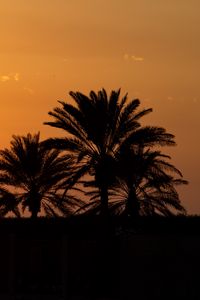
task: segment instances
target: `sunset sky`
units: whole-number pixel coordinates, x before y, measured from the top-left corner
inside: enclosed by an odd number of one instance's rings
[[[200,142],[199,138],[200,116],[200,0],[64,0],[0,0],[0,134],[1,148],[8,147],[13,133],[23,135],[29,132],[34,133],[40,131],[42,139],[52,136],[59,136],[62,132],[42,124],[50,119],[47,113],[57,105],[57,100],[69,100],[68,94],[70,90],[88,93],[91,89],[97,90],[103,87],[109,91],[120,87],[123,95],[128,91],[130,99],[138,97],[141,101],[141,107],[146,108],[153,107],[153,113],[144,119],[146,124],[163,126],[170,132],[176,135],[177,148],[164,148],[164,152],[172,156],[172,161],[183,173],[185,179],[189,180],[190,184],[183,188],[179,189],[183,204],[190,214],[200,214],[200,199],[199,195],[200,179]]]

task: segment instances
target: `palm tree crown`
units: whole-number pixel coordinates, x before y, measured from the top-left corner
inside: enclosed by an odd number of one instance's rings
[[[128,102],[127,93],[120,101],[120,90],[111,92],[109,97],[103,88],[97,94],[93,91],[87,96],[79,92],[70,92],[70,96],[75,100],[75,105],[60,101],[61,107],[53,108],[55,109],[48,114],[55,119],[51,122],[44,122],[48,125],[65,130],[68,135],[64,138],[57,138],[46,140],[46,147],[67,150],[76,158],[79,169],[74,176],[74,181],[89,172],[94,177],[100,193],[101,211],[104,216],[108,211],[108,188],[115,178],[115,166],[116,154],[132,145],[154,146],[155,145],[175,145],[174,136],[166,132],[164,128],[147,126],[142,127],[139,121],[144,116],[152,111],[152,109],[137,110],[141,102],[137,99]]]

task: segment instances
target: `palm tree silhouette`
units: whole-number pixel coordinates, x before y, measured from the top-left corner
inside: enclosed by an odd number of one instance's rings
[[[0,151],[0,214],[5,215],[8,211],[12,211],[16,216],[20,216],[20,204],[23,212],[28,208],[32,218],[36,218],[41,209],[49,216],[53,216],[61,214],[69,214],[73,208],[72,206],[78,205],[78,200],[74,197],[63,197],[63,190],[60,194],[60,190],[67,187],[65,183],[70,173],[72,166],[72,161],[69,155],[60,155],[60,150],[49,150],[43,147],[43,145],[39,140],[40,136],[39,133],[34,135],[28,134],[25,136],[13,136],[10,149],[5,149]]]
[[[187,184],[188,182],[182,178],[181,172],[173,165],[168,161],[171,157],[162,153],[157,150],[153,150],[140,146],[135,146],[128,149],[124,152],[118,154],[118,162],[119,166],[118,171],[117,182],[112,191],[112,195],[116,197],[122,198],[112,203],[113,208],[121,210],[122,208],[125,214],[127,215],[136,217],[140,215],[150,215],[158,213],[167,216],[172,214],[177,211],[183,213],[187,213],[181,204],[178,193],[176,190],[176,185]]]
[[[179,196],[176,190],[176,185],[187,184],[188,182],[182,178],[181,172],[169,162],[170,156],[162,154],[160,151],[155,151],[138,146],[135,146],[122,153],[118,153],[117,159],[116,178],[109,190],[109,209],[111,214],[118,215],[124,215],[133,217],[137,217],[140,215],[151,215],[160,214],[166,216],[170,216],[177,212],[185,214],[186,212],[180,201]],[[82,183],[91,190],[86,192],[85,194],[90,197],[90,201],[77,210],[77,214],[85,213],[86,214],[99,214],[100,210],[98,189],[95,181],[83,181]]]
[[[120,90],[111,92],[109,97],[103,88],[97,94],[93,91],[87,96],[79,92],[70,92],[70,96],[75,100],[75,105],[70,104],[65,102],[59,101],[62,107],[57,107],[48,114],[55,119],[51,122],[44,122],[48,125],[65,130],[67,135],[65,138],[52,138],[46,141],[46,147],[60,149],[69,151],[76,158],[79,169],[74,178],[74,182],[87,173],[94,176],[100,197],[101,213],[105,217],[108,213],[108,189],[115,179],[115,163],[116,155],[121,149],[125,149],[133,145],[141,144],[145,146],[162,145],[175,145],[174,136],[166,132],[164,128],[147,126],[142,127],[139,121],[144,116],[152,111],[152,109],[145,109],[137,111],[140,104],[138,99],[133,100],[128,103],[127,93],[120,101]]]

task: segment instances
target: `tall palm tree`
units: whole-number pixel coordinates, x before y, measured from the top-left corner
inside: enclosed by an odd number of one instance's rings
[[[77,160],[79,166],[79,170],[74,177],[74,181],[87,173],[93,175],[97,184],[100,196],[101,210],[101,215],[107,215],[108,211],[108,188],[113,181],[115,176],[115,156],[119,149],[126,148],[133,144],[142,144],[147,146],[160,145],[175,145],[174,136],[166,132],[164,128],[147,126],[142,127],[139,121],[144,116],[152,111],[152,109],[137,110],[141,102],[137,99],[128,102],[127,93],[120,101],[120,90],[111,92],[109,97],[103,88],[97,94],[93,91],[87,96],[79,92],[69,92],[76,105],[60,101],[61,107],[53,108],[55,109],[48,114],[55,119],[51,122],[45,122],[45,124],[62,129],[66,132],[66,138],[55,138],[49,139],[46,143],[46,147],[60,149],[69,151]]]
[[[0,210],[1,214],[5,214],[9,211],[15,212],[13,213],[19,217],[20,205],[23,212],[28,208],[32,218],[36,218],[41,209],[48,215],[69,214],[72,204],[77,205],[79,201],[74,197],[62,197],[64,191],[60,192],[65,186],[66,179],[71,175],[70,171],[72,167],[72,159],[67,155],[60,155],[60,150],[49,150],[43,147],[42,143],[39,140],[39,133],[34,135],[28,134],[25,136],[13,136],[10,149],[5,149],[0,151]]]

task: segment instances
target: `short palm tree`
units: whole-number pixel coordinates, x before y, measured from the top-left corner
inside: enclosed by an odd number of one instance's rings
[[[129,102],[126,94],[120,101],[120,90],[111,92],[109,97],[103,88],[97,94],[93,91],[87,96],[79,92],[70,92],[70,96],[74,99],[75,105],[60,101],[61,107],[53,108],[55,109],[48,114],[55,119],[51,122],[45,122],[45,124],[62,129],[66,132],[66,138],[55,138],[49,139],[46,143],[46,148],[52,148],[66,150],[72,154],[76,158],[79,169],[74,176],[74,182],[87,173],[94,176],[99,191],[101,207],[101,215],[108,215],[108,189],[115,177],[115,157],[119,150],[125,148],[129,147],[134,144],[136,145],[141,144],[146,146],[161,145],[175,145],[174,136],[166,132],[164,128],[147,126],[142,127],[139,121],[144,116],[152,111],[152,109],[145,109],[138,111],[140,101],[136,99]]]
[[[72,167],[72,161],[69,155],[60,155],[60,150],[48,150],[42,146],[42,144],[39,140],[39,133],[33,135],[29,134],[26,136],[13,136],[10,149],[5,149],[0,151],[0,213],[5,215],[8,211],[12,211],[15,215],[19,216],[20,206],[23,212],[27,207],[31,214],[32,218],[36,218],[41,209],[48,215],[68,214],[72,208],[72,205],[78,205],[78,200],[74,197],[63,197],[63,193],[60,192],[65,186],[66,179],[70,176]]]
[[[112,203],[113,207],[118,208],[117,207],[127,215],[136,217],[140,215],[148,215],[155,214],[170,215],[177,211],[182,213],[186,212],[181,203],[176,189],[176,185],[187,184],[187,181],[183,179],[180,171],[168,161],[170,156],[162,154],[160,151],[147,149],[143,147],[139,146],[131,148],[124,153],[120,153],[118,159],[119,166],[118,179],[112,191],[112,195],[119,199],[115,202]]]
[[[153,215],[158,214],[167,216],[178,213],[186,214],[186,212],[180,201],[179,196],[176,190],[176,185],[187,184],[187,181],[183,179],[180,171],[169,162],[170,156],[162,154],[160,151],[154,151],[140,147],[135,147],[130,149],[125,153],[120,153],[118,156],[118,166],[116,174],[116,179],[112,186],[110,186],[109,193],[110,202],[109,203],[109,209],[111,214],[118,215],[124,215],[133,217],[137,217],[140,215]],[[90,197],[90,201],[76,211],[77,214],[99,214],[100,210],[98,190],[95,181],[83,181],[84,185],[91,189],[85,194]]]

